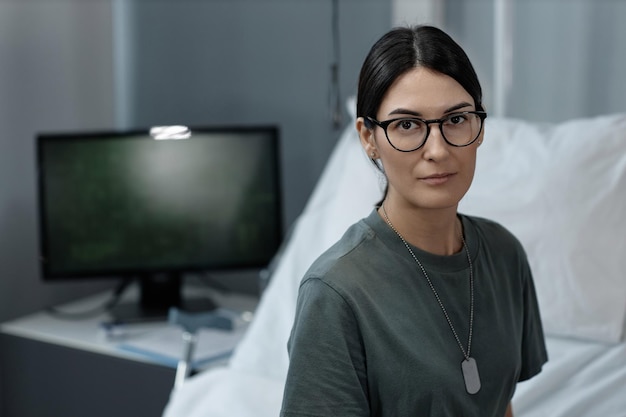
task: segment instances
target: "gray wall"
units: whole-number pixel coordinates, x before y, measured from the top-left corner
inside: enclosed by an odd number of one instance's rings
[[[72,0],[56,1],[34,1],[0,0],[0,320],[4,320],[99,289],[103,285],[72,283],[48,286],[40,281],[37,260],[37,231],[35,195],[35,159],[34,138],[35,132],[72,129],[92,129],[110,127],[114,122],[114,110],[111,21],[111,7],[109,2]]]
[[[40,281],[37,259],[38,242],[36,208],[34,136],[37,132],[142,127],[154,124],[179,123],[194,125],[237,123],[278,123],[282,129],[284,167],[285,225],[289,225],[301,210],[340,133],[332,127],[329,112],[329,67],[332,59],[331,0],[97,0],[0,0],[0,322],[112,286],[109,281],[48,283]],[[389,0],[340,0],[341,51],[341,90],[343,98],[354,93],[358,69],[371,43],[391,26]]]

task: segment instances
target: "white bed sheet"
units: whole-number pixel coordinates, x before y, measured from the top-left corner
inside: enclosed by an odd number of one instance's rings
[[[164,412],[164,417],[278,417],[280,410],[284,382],[275,378],[263,377],[231,368],[214,368],[190,378],[178,391],[174,393]]]
[[[549,355],[549,360],[541,373],[532,379],[518,384],[513,401],[515,417],[626,417],[626,342],[615,344],[606,344],[567,338],[547,337],[546,341]]]

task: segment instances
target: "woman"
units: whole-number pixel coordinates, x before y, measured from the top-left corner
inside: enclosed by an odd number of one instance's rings
[[[517,239],[501,226],[489,220],[458,214],[457,205],[472,183],[477,150],[484,137],[481,88],[472,65],[463,50],[446,33],[429,26],[394,29],[382,37],[371,49],[361,70],[357,99],[357,128],[364,151],[386,176],[387,186],[384,197],[370,215],[349,228],[343,237],[311,266],[301,284],[296,315],[289,343],[290,362],[281,416],[512,416],[511,401],[517,382],[538,374],[547,358],[532,277],[524,251]]]

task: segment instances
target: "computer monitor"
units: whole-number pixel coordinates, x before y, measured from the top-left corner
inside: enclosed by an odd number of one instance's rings
[[[194,309],[180,294],[183,274],[255,269],[267,266],[277,251],[283,237],[279,139],[279,129],[274,126],[220,127],[185,128],[176,126],[125,132],[41,133],[36,138],[41,271],[44,282],[109,278],[138,280],[141,288],[140,303],[126,312],[118,311],[119,316],[163,316],[171,306]]]

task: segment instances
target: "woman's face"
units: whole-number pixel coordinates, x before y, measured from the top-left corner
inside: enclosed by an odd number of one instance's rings
[[[384,168],[389,186],[386,200],[388,204],[410,208],[433,209],[456,208],[459,202],[469,188],[474,174],[477,148],[482,140],[483,132],[474,144],[464,147],[454,147],[446,143],[436,123],[430,125],[430,133],[423,147],[411,152],[401,152],[392,147],[388,141],[382,128],[377,126],[371,130],[366,128],[362,118],[358,118],[357,125],[363,146],[368,155],[380,159]],[[382,101],[376,119],[382,121],[402,117],[416,117],[427,120],[438,119],[454,113],[476,110],[473,98],[459,83],[449,76],[425,68],[417,67],[399,77],[388,90]]]

